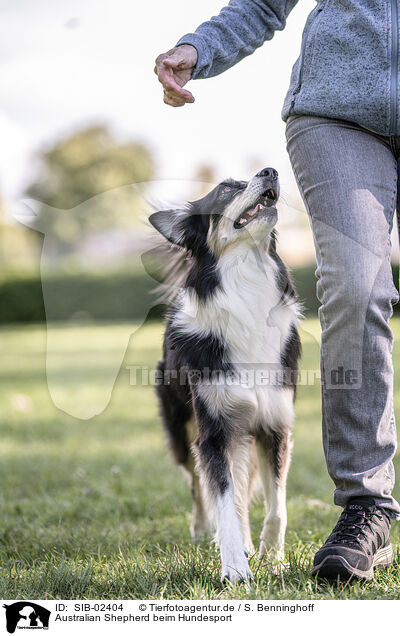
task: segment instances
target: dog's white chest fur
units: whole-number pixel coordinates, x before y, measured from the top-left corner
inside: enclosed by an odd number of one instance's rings
[[[208,386],[204,396],[209,405],[219,409],[245,404],[252,407],[248,412],[251,428],[256,421],[276,420],[276,409],[292,408],[292,395],[284,390],[276,391],[276,382],[281,366],[281,356],[292,327],[298,320],[298,308],[295,302],[290,307],[281,303],[281,293],[276,282],[276,265],[272,259],[256,250],[247,250],[233,261],[227,258],[220,263],[221,287],[208,301],[199,302],[196,294],[189,290],[184,291],[181,308],[175,319],[185,333],[217,336],[224,345],[227,360],[235,370],[234,378],[230,381],[217,382],[215,387]]]

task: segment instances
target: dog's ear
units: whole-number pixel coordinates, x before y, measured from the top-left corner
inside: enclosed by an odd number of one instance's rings
[[[169,210],[156,212],[150,215],[149,220],[153,227],[164,236],[167,240],[176,245],[182,245],[184,237],[184,228],[183,221],[188,217],[188,211],[181,209],[173,209]]]

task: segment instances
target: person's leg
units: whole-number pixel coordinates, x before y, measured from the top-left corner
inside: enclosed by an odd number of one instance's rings
[[[396,434],[393,409],[393,378],[392,355],[393,337],[388,322],[398,295],[393,283],[390,261],[390,239],[397,186],[397,165],[388,141],[348,122],[308,116],[296,116],[288,120],[287,131],[288,151],[296,178],[311,221],[317,256],[317,295],[321,303],[319,313],[322,329],[321,354],[322,389],[323,439],[328,470],[336,486],[334,499],[336,504],[344,506],[354,497],[370,496],[394,518],[400,518],[400,506],[391,496],[394,483],[393,457],[396,447]]]

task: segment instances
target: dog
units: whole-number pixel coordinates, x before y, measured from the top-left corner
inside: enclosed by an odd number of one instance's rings
[[[172,251],[169,282],[178,288],[168,307],[162,359],[158,366],[156,390],[162,419],[171,451],[177,463],[184,468],[190,479],[193,498],[192,537],[197,538],[214,527],[223,565],[221,580],[237,581],[252,578],[247,556],[254,553],[249,521],[249,504],[258,474],[264,491],[266,511],[259,549],[259,557],[269,550],[279,560],[284,559],[284,541],[286,526],[286,481],[291,452],[291,430],[293,425],[297,370],[301,347],[298,329],[301,307],[289,274],[276,249],[277,202],[279,197],[279,183],[277,171],[266,167],[247,182],[230,179],[222,182],[201,199],[187,204],[183,208],[154,212],[149,218],[150,223],[171,245]]]

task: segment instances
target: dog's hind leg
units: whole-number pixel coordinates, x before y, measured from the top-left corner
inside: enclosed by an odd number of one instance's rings
[[[188,460],[190,452],[190,448],[187,429],[187,425],[193,414],[193,409],[188,404],[177,392],[174,386],[164,379],[168,377],[165,374],[163,381],[156,386],[156,391],[159,401],[161,418],[166,436],[168,445],[177,464],[184,465]],[[156,370],[165,373],[164,362],[160,362]]]
[[[193,500],[193,511],[191,527],[191,535],[193,539],[197,539],[203,534],[211,529],[204,505],[199,477],[196,471],[193,452],[191,447],[196,435],[197,429],[192,407],[182,400],[181,396],[177,394],[176,390],[169,384],[162,383],[157,386],[157,393],[159,400],[162,419],[169,447],[176,463],[181,466],[189,479]],[[164,371],[164,365],[161,361],[158,367],[159,371]]]
[[[189,477],[193,501],[191,529],[191,535],[193,540],[199,539],[206,533],[211,531],[212,527],[206,509],[199,475],[196,469],[195,462],[195,458],[191,447],[197,435],[197,425],[194,417],[192,417],[187,424],[187,432],[190,443],[190,449],[187,460],[183,466]]]
[[[279,561],[284,559],[284,543],[287,519],[286,506],[286,482],[290,459],[291,446],[290,431],[285,429],[275,431],[271,430],[267,434],[263,429],[258,436],[256,444],[259,468],[265,499],[266,514],[262,531],[259,552],[260,557],[267,551],[271,550]]]
[[[229,423],[223,415],[218,412],[215,405],[210,405],[200,398],[196,389],[194,403],[198,427],[198,437],[196,441],[198,460],[202,481],[205,487],[215,518],[217,530],[216,538],[220,547],[222,566],[222,575],[221,580],[227,579],[231,581],[247,579],[252,576],[249,567],[244,545],[240,520],[236,509],[233,479],[229,465],[229,452],[232,442]]]

